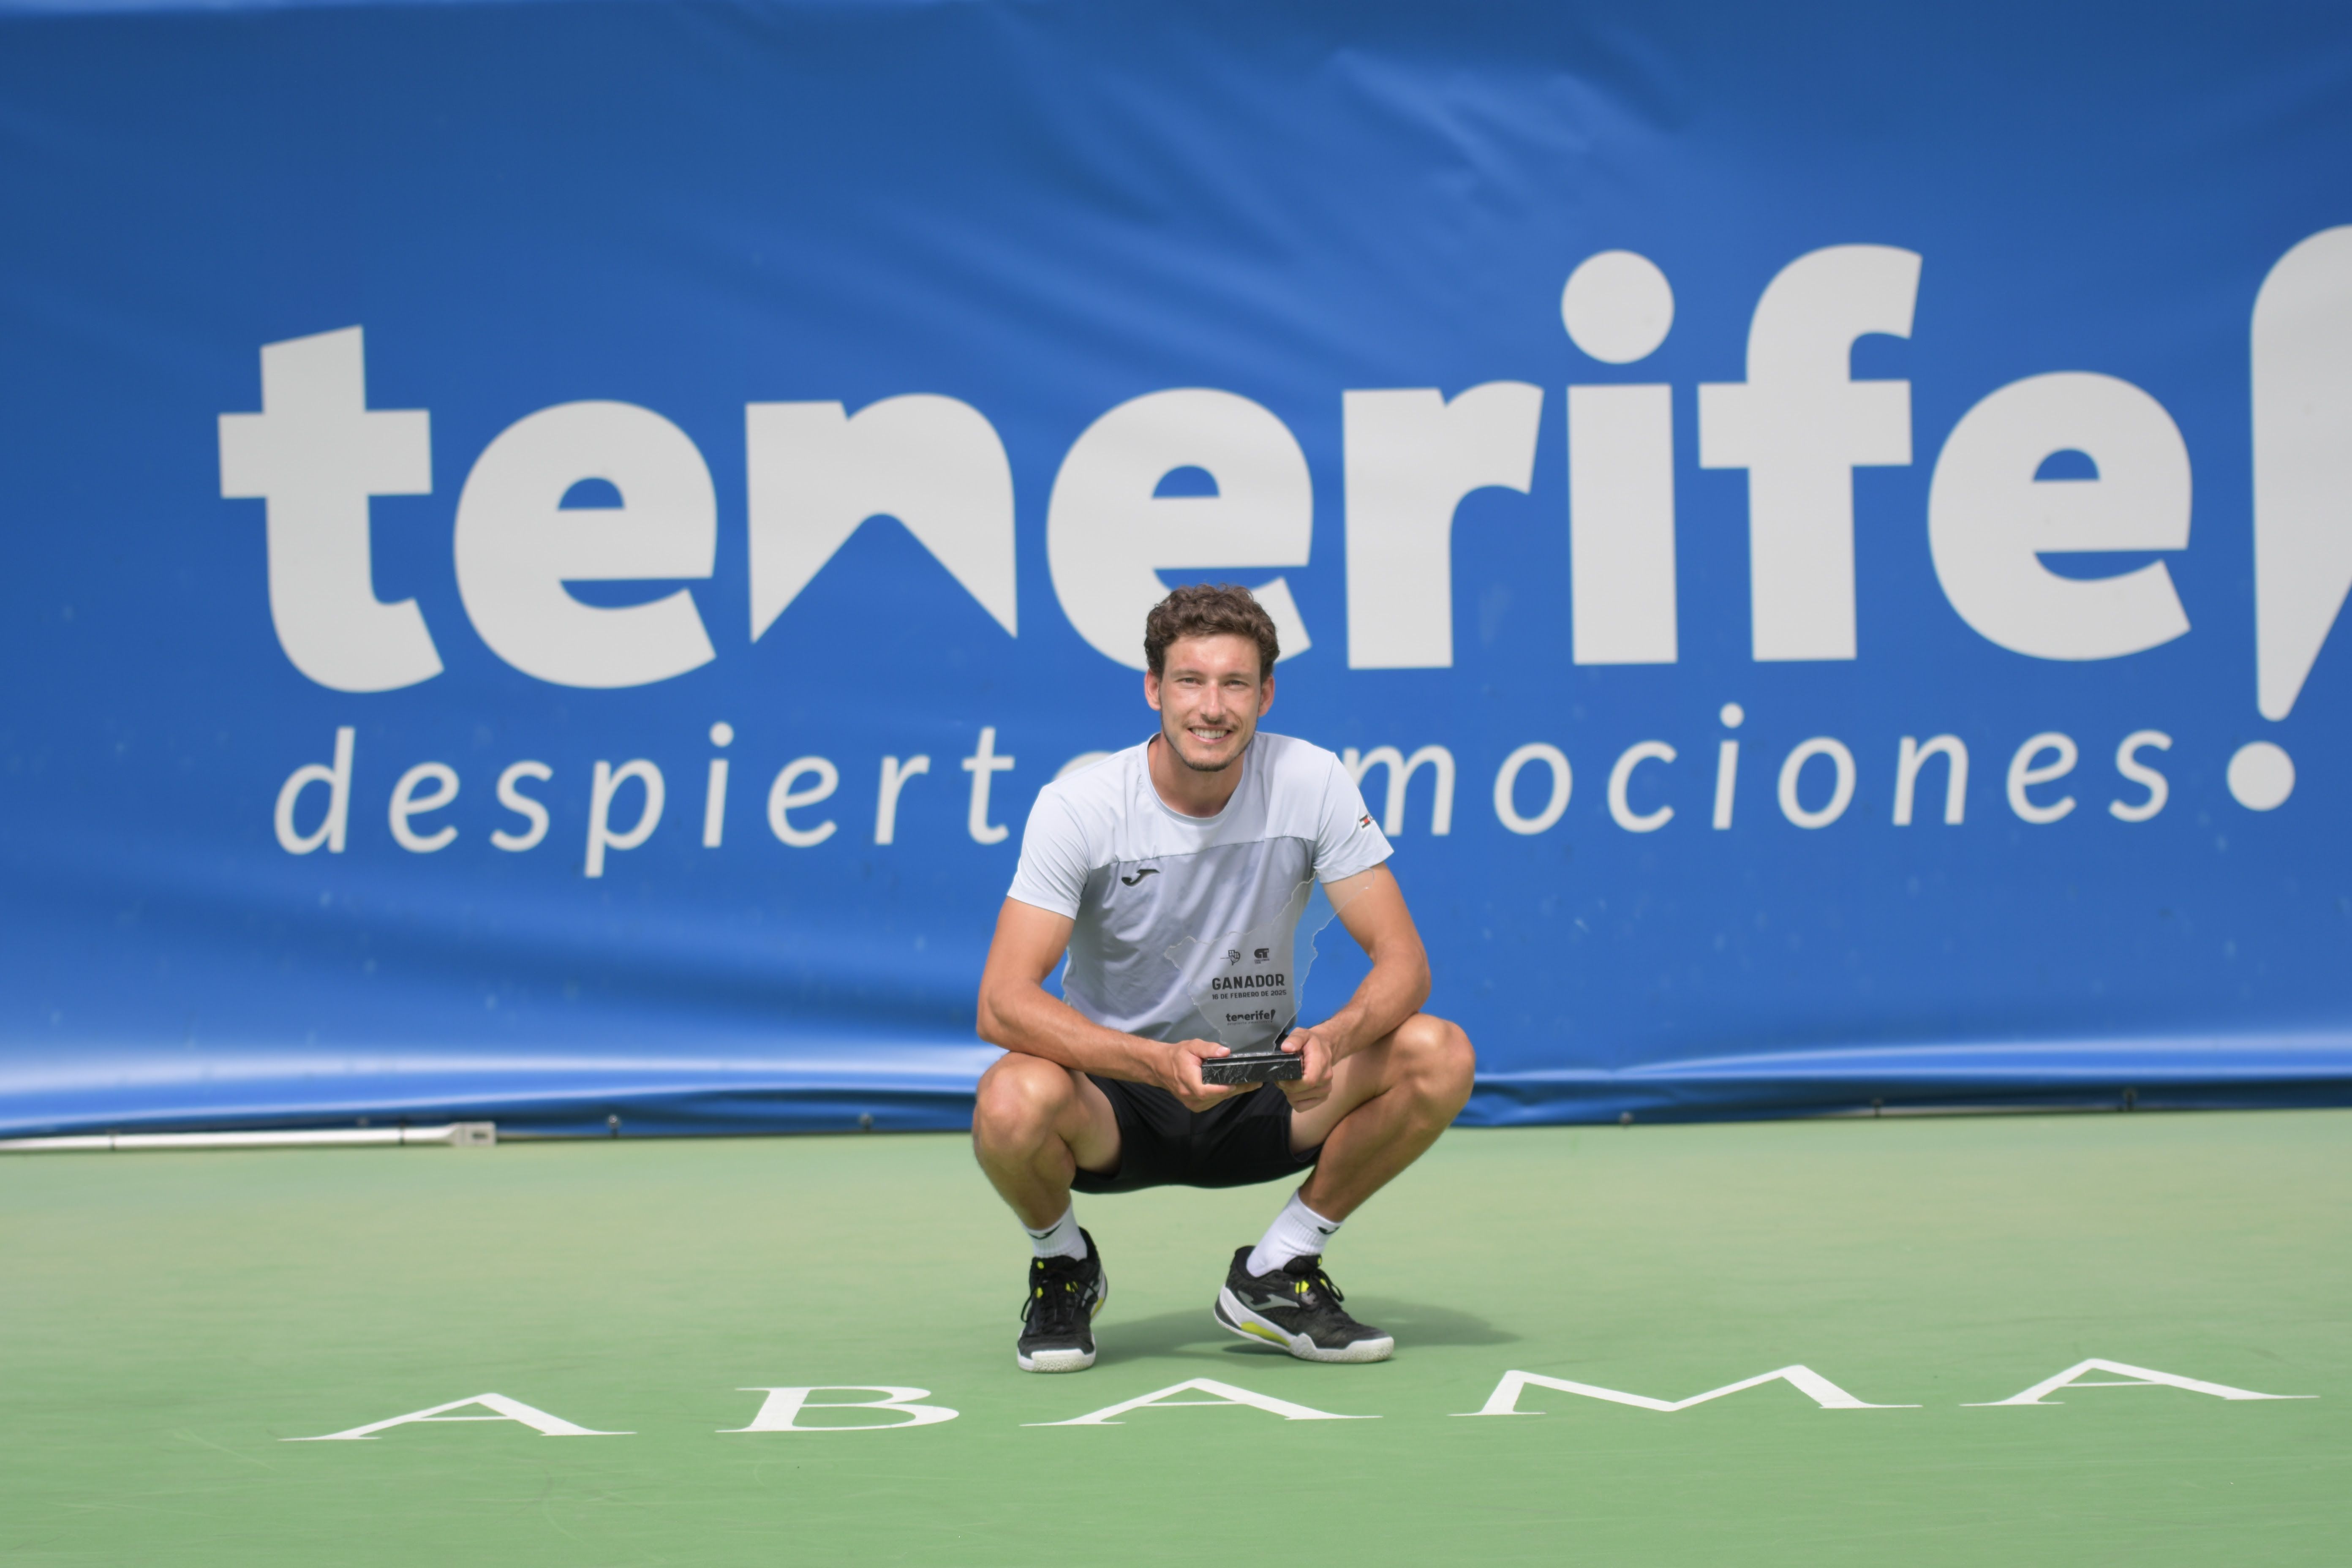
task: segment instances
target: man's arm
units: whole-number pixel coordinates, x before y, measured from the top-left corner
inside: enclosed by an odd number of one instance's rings
[[[1150,1040],[1097,1025],[1044,989],[1043,983],[1065,953],[1075,923],[1070,919],[1009,898],[1003,905],[980,987],[977,1028],[980,1037],[1006,1050],[1034,1056],[1091,1075],[1158,1085],[1194,1111],[1252,1088],[1202,1084],[1198,1066],[1202,1058],[1228,1055],[1225,1047],[1198,1040],[1171,1043]]]
[[[1431,977],[1424,948],[1396,879],[1384,863],[1326,886],[1339,919],[1371,959],[1371,968],[1347,1005],[1313,1028],[1294,1030],[1283,1048],[1305,1053],[1305,1078],[1280,1086],[1301,1110],[1322,1100],[1330,1090],[1330,1066],[1387,1037],[1422,1008],[1431,991]]]

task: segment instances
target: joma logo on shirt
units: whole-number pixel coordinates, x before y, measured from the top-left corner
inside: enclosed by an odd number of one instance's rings
[[[1139,883],[1143,878],[1159,873],[1156,868],[1142,868],[1131,876],[1124,876],[1119,879],[1123,884],[1131,887]]]

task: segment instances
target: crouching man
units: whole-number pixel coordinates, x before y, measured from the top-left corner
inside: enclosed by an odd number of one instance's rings
[[[1146,618],[1144,699],[1160,716],[1156,735],[1045,787],[1028,818],[1017,873],[1001,912],[980,990],[978,1033],[1007,1052],[980,1081],[973,1131],[977,1161],[1029,1234],[1034,1252],[1016,1362],[1026,1372],[1077,1372],[1095,1362],[1092,1320],[1108,1294],[1101,1257],[1076,1219],[1071,1193],[1110,1194],[1170,1184],[1221,1188],[1306,1175],[1258,1243],[1236,1248],[1212,1310],[1221,1327],[1316,1362],[1379,1362],[1392,1353],[1392,1338],[1349,1315],[1321,1258],[1343,1220],[1431,1146],[1468,1100],[1473,1048],[1459,1026],[1419,1010],[1431,990],[1426,954],[1387,859],[1391,850],[1342,762],[1326,749],[1256,729],[1275,696],[1276,629],[1265,611],[1240,587],[1177,589]],[[1311,878],[1321,883],[1372,966],[1349,1003],[1321,1024],[1292,1029],[1281,1047],[1299,1058],[1303,1076],[1269,1086],[1204,1083],[1201,1064],[1225,1056],[1170,953],[1204,934],[1244,929]],[[1066,952],[1069,963],[1058,999],[1044,984]]]

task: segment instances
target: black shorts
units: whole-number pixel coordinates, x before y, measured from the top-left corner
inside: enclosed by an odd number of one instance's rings
[[[1169,1184],[1211,1187],[1244,1186],[1294,1176],[1315,1164],[1320,1147],[1294,1154],[1289,1146],[1291,1110],[1287,1098],[1271,1084],[1223,1101],[1202,1112],[1188,1111],[1171,1093],[1157,1087],[1106,1078],[1090,1079],[1108,1098],[1118,1121],[1121,1147],[1119,1168],[1107,1174],[1077,1170],[1071,1185],[1080,1193],[1116,1193]]]

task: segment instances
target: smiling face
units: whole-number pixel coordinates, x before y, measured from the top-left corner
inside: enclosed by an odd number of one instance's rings
[[[1229,768],[1243,756],[1255,734],[1258,720],[1271,704],[1275,685],[1270,674],[1261,679],[1259,648],[1254,639],[1239,635],[1222,634],[1178,639],[1167,647],[1161,674],[1146,674],[1146,699],[1161,716],[1161,732],[1172,760],[1194,773],[1218,773]]]

